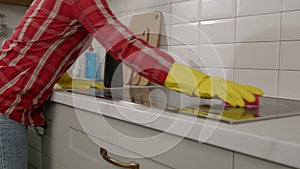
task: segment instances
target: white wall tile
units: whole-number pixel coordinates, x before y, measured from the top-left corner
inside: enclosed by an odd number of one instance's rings
[[[300,0],[283,0],[282,3],[282,9],[283,11],[294,10],[300,9]]]
[[[146,8],[147,4],[147,0],[127,0],[126,7],[128,11],[132,10],[143,9],[141,8]]]
[[[233,68],[234,64],[234,44],[202,44],[201,43],[199,52],[200,56],[200,67],[220,67]]]
[[[300,24],[299,20],[300,16],[300,11],[294,11],[292,12],[283,12],[282,15],[282,32],[281,39],[284,40],[300,40]]]
[[[142,8],[144,9],[140,9],[128,11],[126,12],[127,16],[131,16],[130,17],[134,15],[144,13],[149,11],[148,8]]]
[[[236,4],[236,0],[203,0],[201,6],[201,12],[200,17],[201,15],[201,20],[216,19],[223,18],[227,18],[234,17],[235,15]]]
[[[170,4],[170,0],[148,0],[146,1],[147,3],[147,7],[150,7],[162,5]]]
[[[300,100],[300,92],[299,88],[300,84],[300,72],[298,71],[280,71],[279,74],[279,95],[277,96],[284,98],[295,99]]]
[[[180,2],[183,1],[187,1],[185,0],[172,0],[169,2],[174,3]]]
[[[278,69],[279,65],[279,51],[280,43],[278,42],[261,42],[257,43],[238,43],[237,42],[236,47],[235,68],[246,68],[265,69]]]
[[[231,18],[233,19],[210,20],[206,21],[202,21],[200,27],[201,32],[200,37],[200,43],[232,43],[234,42],[235,32],[235,19]]]
[[[131,17],[129,14],[128,16],[126,12],[123,13],[116,13],[115,15],[121,22],[123,24],[127,26],[129,26],[129,24]]]
[[[254,16],[244,17],[237,18],[236,31],[236,41],[239,42],[244,42],[265,41],[278,41],[280,38],[280,13],[276,13],[278,14],[258,15]]]
[[[200,34],[199,27],[199,23],[191,23],[187,24],[183,24],[171,25],[170,28],[170,32],[171,36],[169,37],[170,39],[170,45],[185,44],[199,44]]]
[[[188,1],[187,1],[176,3],[171,4],[171,15],[172,13],[171,20],[171,24],[181,23],[185,23],[199,21],[200,13],[200,1],[190,0]]]
[[[199,46],[197,45],[180,45],[178,46],[170,46],[169,50],[172,55],[177,62],[190,66],[194,67],[198,67],[199,63]]]
[[[233,81],[233,69],[221,68],[199,68],[201,69],[197,69],[201,72],[213,77],[218,77],[228,80]]]
[[[111,10],[115,13],[119,13],[126,12],[127,8],[126,10],[126,1],[128,0],[111,0],[110,2],[109,0],[109,5]]]
[[[278,72],[274,70],[263,70],[245,69],[238,69],[234,70],[234,81],[242,84],[254,86],[259,88],[264,91],[264,96],[276,97],[278,95],[277,94]]]
[[[253,15],[267,13],[281,12],[281,0],[237,0],[237,16]]]
[[[300,54],[299,56],[300,52],[300,41],[292,41],[288,42],[282,42],[281,45],[280,62],[280,69],[287,69],[296,70],[300,70]]]

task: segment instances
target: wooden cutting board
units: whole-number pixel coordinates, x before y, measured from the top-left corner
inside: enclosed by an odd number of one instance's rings
[[[159,40],[160,36],[161,24],[162,15],[161,12],[150,12],[146,13],[139,14],[132,16],[132,17],[130,21],[129,28],[135,35],[135,36],[144,40],[150,45],[154,47],[158,47]],[[130,68],[124,64],[123,65],[123,84],[140,85],[147,85],[149,84],[149,80],[137,74]]]

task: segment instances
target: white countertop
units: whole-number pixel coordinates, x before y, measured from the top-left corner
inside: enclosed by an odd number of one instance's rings
[[[137,108],[125,103],[115,102],[109,100],[96,98],[89,96],[67,92],[62,90],[59,90],[54,92],[50,100],[54,102],[71,106],[88,111],[101,114],[147,127],[163,131],[180,136],[186,137],[196,141],[202,142],[234,151],[250,155],[267,160],[273,161],[285,165],[293,167],[300,168],[300,116],[295,116],[276,119],[266,120],[246,123],[233,125],[211,120],[207,120],[202,118],[196,118],[192,116],[180,115],[168,112],[158,112],[158,110],[143,110],[146,108]],[[121,112],[126,111],[126,115]],[[170,124],[175,124],[170,128]],[[115,111],[117,109],[120,111]]]

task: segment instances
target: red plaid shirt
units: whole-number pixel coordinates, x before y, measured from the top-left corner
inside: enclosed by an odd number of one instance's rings
[[[114,17],[105,0],[35,0],[30,7],[10,38],[5,40],[0,51],[0,112],[14,120],[20,123],[28,125],[44,125],[44,120],[41,106],[49,97],[55,84],[64,72],[72,65],[79,55],[90,36],[88,35],[93,35],[110,53],[115,58],[124,62],[147,78],[156,83],[162,85],[174,60],[170,56],[158,49],[150,47],[143,41],[134,37],[131,32]]]

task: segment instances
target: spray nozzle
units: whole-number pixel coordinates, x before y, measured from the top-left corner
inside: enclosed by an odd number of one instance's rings
[[[93,45],[90,45],[89,50],[90,51],[94,51]]]

